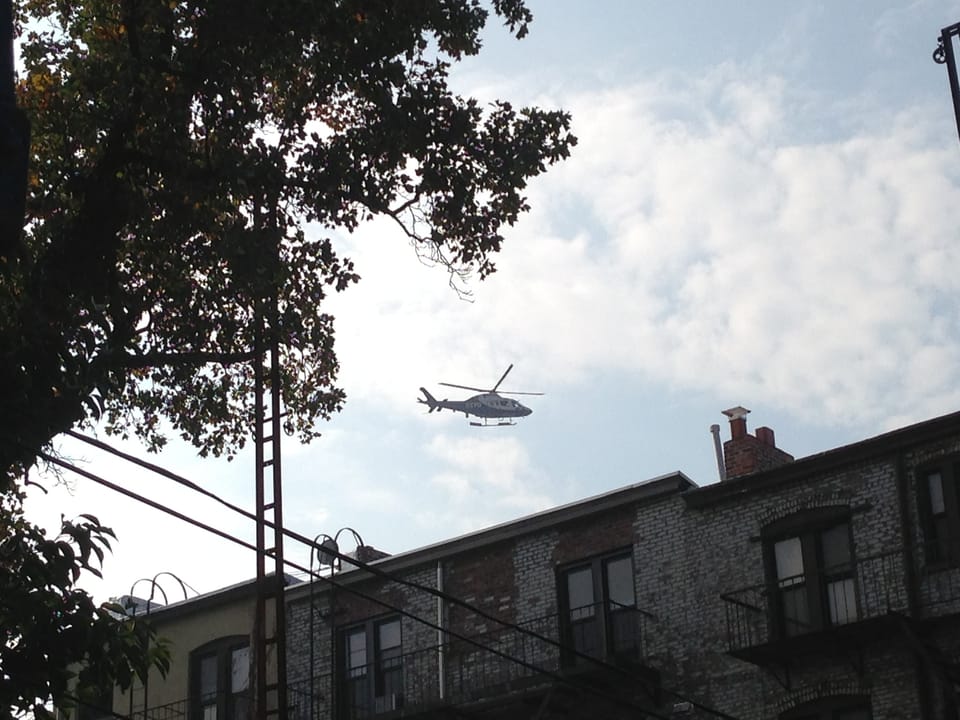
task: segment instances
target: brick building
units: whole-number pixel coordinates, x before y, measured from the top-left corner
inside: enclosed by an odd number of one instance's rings
[[[732,412],[731,437],[724,445],[725,481],[684,493],[686,576],[700,579],[689,587],[688,605],[701,609],[701,623],[682,658],[686,665],[674,666],[688,688],[703,688],[710,704],[743,718],[956,718],[957,611],[960,594],[957,471],[960,448],[960,413],[945,416],[796,461],[775,448],[774,433],[765,427],[748,434],[745,413]]]
[[[880,720],[957,718],[960,634],[960,412],[798,460],[780,448],[771,429],[748,430],[745,408],[730,409],[730,434],[722,449],[723,481],[700,487],[678,472],[413,551],[345,567],[339,573],[287,588],[287,657],[289,718],[318,719],[383,717],[534,719],[563,718],[696,718]],[[217,720],[242,717],[223,711]]]
[[[338,589],[301,587],[289,591],[290,678],[302,698],[313,698],[312,712],[298,704],[301,717],[363,717],[394,712],[405,716],[527,718],[659,717],[814,718],[957,718],[955,684],[958,623],[953,616],[960,607],[960,492],[960,413],[942,417],[799,460],[777,447],[773,430],[763,427],[749,433],[744,408],[729,410],[730,436],[723,445],[724,480],[700,488],[679,472],[376,563],[384,578],[357,569],[337,576]],[[424,590],[434,587],[483,611],[483,617]],[[312,672],[308,656],[311,604],[313,609]]]
[[[295,718],[367,717],[394,712],[403,716],[444,717],[548,718],[558,711],[568,717],[636,717],[677,699],[666,695],[653,659],[667,649],[655,616],[661,604],[655,587],[678,565],[666,558],[654,567],[644,551],[644,537],[682,538],[682,493],[694,485],[679,472],[381,561],[371,566],[387,578],[360,569],[338,573],[335,588],[321,581],[288,592],[288,675]]]

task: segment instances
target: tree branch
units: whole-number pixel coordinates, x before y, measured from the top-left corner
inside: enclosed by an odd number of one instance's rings
[[[206,352],[202,351],[182,353],[171,353],[155,352],[133,355],[124,355],[119,362],[123,368],[135,369],[166,365],[218,363],[222,365],[230,365],[250,361],[256,358],[256,351],[251,350],[246,352],[228,353]]]

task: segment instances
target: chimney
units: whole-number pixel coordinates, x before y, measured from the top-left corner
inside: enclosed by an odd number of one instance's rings
[[[731,439],[725,442],[723,447],[725,478],[730,479],[778,467],[794,461],[793,456],[776,447],[774,431],[768,427],[757,428],[755,436],[747,432],[746,415],[751,411],[738,405],[722,412],[730,419]]]
[[[351,555],[361,562],[368,563],[384,558],[389,557],[389,553],[382,551],[372,546],[362,545],[358,545],[356,549],[353,553],[347,553],[349,557]]]

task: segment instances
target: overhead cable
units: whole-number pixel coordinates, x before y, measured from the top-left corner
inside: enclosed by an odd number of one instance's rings
[[[283,528],[284,535],[312,548],[318,549],[377,577],[423,592],[469,611],[484,619],[559,649],[573,657],[591,662],[594,666],[631,679],[638,679],[628,669],[584,653],[566,644],[510,621],[505,620],[447,592],[386,571],[376,566],[327,547],[319,548],[315,541],[287,528]],[[65,433],[69,436],[149,470],[202,494],[250,520],[257,521],[256,515],[224,499],[194,482],[165,468],[118,449],[100,440],[72,430]],[[680,701],[690,703],[695,707],[725,720],[737,720],[734,717],[698,702],[667,688],[661,688],[663,692]],[[271,529],[275,526],[266,520],[266,525]]]
[[[392,612],[439,631],[475,647],[577,690],[589,693],[627,708],[661,720],[669,720],[668,717],[619,697],[605,692],[590,685],[577,683],[561,674],[546,669],[493,647],[487,646],[473,638],[425,619],[373,595],[335,581],[331,577],[313,573],[307,568],[291,560],[284,560],[286,564],[336,588],[377,604]],[[256,552],[255,546],[226,532],[219,530],[164,505],[118,485],[67,461],[43,451],[36,451],[38,456],[49,462],[71,471],[106,487],[216,535],[222,538]]]

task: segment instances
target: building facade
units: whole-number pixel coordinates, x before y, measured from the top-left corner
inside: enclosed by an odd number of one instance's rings
[[[960,414],[953,414],[800,460],[776,453],[773,432],[765,427],[750,435],[743,415],[731,418],[731,437],[724,446],[727,481],[685,493],[687,574],[710,579],[693,586],[694,606],[703,608],[702,644],[692,645],[691,667],[706,671],[714,688],[709,701],[741,718],[956,718],[957,603],[959,592],[956,464],[960,450]],[[738,662],[711,663],[707,652],[725,646],[726,656]],[[745,666],[755,668],[753,680],[747,684]],[[695,688],[697,679],[688,675],[685,681]]]
[[[656,593],[638,591],[652,587],[658,571],[645,556],[638,529],[665,534],[680,529],[681,493],[694,486],[684,475],[674,474],[374,563],[375,573],[359,569],[297,588],[288,593],[288,670],[295,718],[353,718],[386,715],[437,717],[478,715],[502,718],[549,717],[560,710],[568,717],[636,717],[663,704],[661,681],[651,659],[662,650],[655,614],[659,604]]]
[[[254,581],[247,581],[199,596],[168,604],[126,596],[119,602],[132,614],[147,617],[170,652],[170,667],[165,676],[153,668],[144,682],[136,681],[126,692],[117,688],[103,692],[95,705],[81,705],[75,712],[79,720],[100,720],[104,718],[131,718],[157,720],[212,720],[228,718],[246,720],[251,717],[254,681],[251,651],[251,630],[255,615],[256,586]],[[275,670],[275,660],[268,655],[268,667]],[[293,577],[287,577],[287,583],[297,582]]]
[[[322,720],[357,718],[692,718],[885,720],[957,718],[960,642],[960,412],[798,460],[778,447],[771,429],[748,430],[745,409],[734,408],[722,453],[723,481],[700,487],[678,472],[424,548],[367,562],[344,560],[344,570],[287,587],[287,717]],[[190,629],[178,619],[185,677],[167,677],[185,697],[182,715],[150,713],[151,718],[245,719],[245,706],[228,703],[232,685],[217,659],[218,686],[197,680],[202,656],[237,650],[231,644],[250,627]]]

